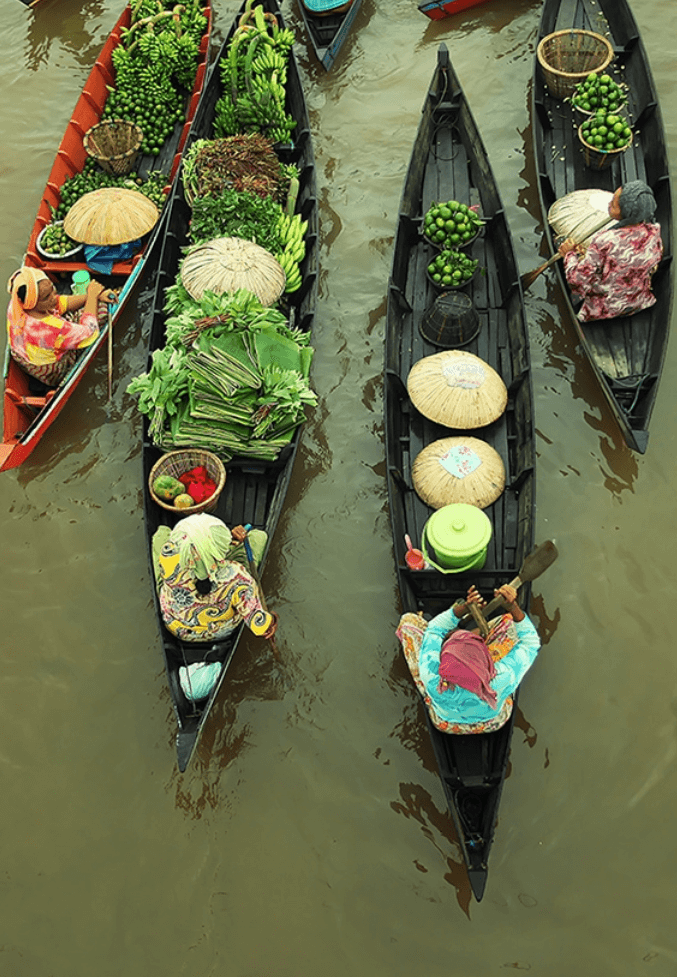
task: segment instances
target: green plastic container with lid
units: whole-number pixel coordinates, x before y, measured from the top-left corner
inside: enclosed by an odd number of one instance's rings
[[[463,503],[456,503],[439,508],[426,522],[422,535],[422,550],[427,561],[442,573],[459,573],[484,567],[488,545],[492,537],[493,527],[487,515],[478,507]]]

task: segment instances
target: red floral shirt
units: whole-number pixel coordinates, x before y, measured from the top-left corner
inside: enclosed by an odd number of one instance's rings
[[[653,305],[656,299],[651,289],[651,277],[662,256],[663,249],[659,224],[642,223],[625,227],[617,227],[597,232],[590,241],[584,257],[571,250],[563,259],[567,281],[573,292],[584,300],[577,317],[582,321],[597,320],[630,315]]]

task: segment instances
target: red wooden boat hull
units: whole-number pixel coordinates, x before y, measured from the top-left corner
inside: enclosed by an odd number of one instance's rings
[[[487,0],[425,0],[425,2],[419,3],[418,9],[428,17],[433,20],[441,20],[451,15],[480,5],[489,1]]]
[[[25,265],[41,269],[53,278],[87,267],[85,263],[71,260],[47,260],[39,254],[36,245],[37,236],[52,219],[52,209],[60,203],[60,189],[66,179],[81,171],[88,157],[83,146],[83,136],[90,127],[100,121],[110,85],[114,83],[112,53],[119,43],[121,31],[129,26],[132,10],[127,6],[112,31],[90,73],[66,129],[46,184],[24,258]],[[34,397],[29,390],[29,378],[7,353],[5,358],[3,418],[3,442],[0,446],[0,471],[17,467],[27,458],[61,411],[107,336],[106,326],[95,344],[88,348],[64,384],[44,397]],[[182,151],[189,133],[204,83],[208,63],[212,21],[211,0],[205,0],[204,11],[207,16],[207,25],[200,48],[199,63],[185,118],[170,168],[168,192],[177,175]],[[115,262],[111,275],[124,283],[112,319],[114,327],[141,273],[143,266],[160,232],[161,220],[147,242],[143,251],[129,260]]]

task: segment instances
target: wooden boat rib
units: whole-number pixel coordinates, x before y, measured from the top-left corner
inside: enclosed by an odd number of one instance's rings
[[[178,728],[176,736],[177,762],[181,773],[187,768],[241,638],[243,625],[228,639],[208,644],[178,640],[164,625],[157,594],[153,587],[156,614],[162,643],[166,674]],[[319,234],[315,163],[307,108],[296,59],[292,51],[288,69],[286,109],[296,121],[292,145],[277,147],[281,160],[298,166],[300,187],[295,210],[308,222],[305,257],[301,265],[302,286],[279,301],[278,307],[287,314],[290,324],[308,332],[312,331],[317,300]],[[267,533],[269,547],[281,514],[290,480],[301,432],[298,428],[294,438],[274,462],[259,462],[237,457],[226,463],[226,484],[213,513],[230,527],[248,524]],[[168,207],[168,218],[160,253],[150,316],[149,366],[153,351],[165,344],[164,291],[174,284],[188,239],[188,229],[191,213],[179,174]],[[230,39],[244,10],[243,4],[210,70],[185,149],[196,140],[212,138],[216,103],[222,94],[219,65],[226,56]],[[149,440],[146,423],[143,450],[144,508],[151,581],[154,576],[152,558],[152,537],[160,525],[174,525],[178,517],[158,506],[151,497],[148,486],[150,470],[163,453]],[[208,698],[195,703],[186,698],[179,684],[179,668],[185,664],[204,660],[221,662],[222,668],[217,682]],[[275,16],[280,26],[284,28],[284,21],[276,0],[261,0],[264,12]],[[267,551],[258,570],[262,575]]]
[[[554,201],[576,189],[596,188],[612,192],[627,181],[641,179],[654,191],[665,253],[652,282],[656,305],[633,316],[582,323],[578,319],[561,261],[555,265],[571,322],[580,343],[628,445],[642,454],[647,448],[650,418],[655,403],[667,345],[671,317],[673,285],[671,188],[664,129],[657,94],[644,46],[627,0],[544,0],[537,42],[557,30],[583,29],[607,36],[615,52],[609,73],[629,86],[628,112],[633,131],[633,144],[605,169],[595,170],[587,168],[575,128],[583,120],[570,103],[553,97],[546,84],[541,67],[535,58],[532,94],[532,126],[539,195],[545,234],[550,254],[555,254],[554,236],[546,217]]]
[[[534,528],[535,452],[529,346],[522,291],[507,220],[483,144],[445,46],[440,45],[434,74],[426,97],[405,180],[395,238],[393,264],[388,290],[385,347],[384,412],[390,515],[401,602],[405,612],[419,612],[430,618],[465,596],[471,583],[490,598],[495,588],[515,577],[515,568],[532,549]],[[431,204],[451,199],[478,205],[487,223],[471,251],[485,269],[467,288],[480,319],[480,332],[464,349],[480,357],[502,376],[508,391],[508,406],[500,419],[470,434],[489,443],[500,455],[506,469],[506,489],[486,511],[494,528],[484,568],[452,575],[432,569],[410,570],[405,561],[405,533],[419,546],[426,521],[433,512],[419,497],[412,487],[412,466],[421,449],[440,438],[466,433],[437,425],[418,412],[409,399],[405,382],[412,367],[421,358],[441,351],[422,336],[420,320],[435,298],[425,272],[433,251],[420,234],[421,219]],[[475,898],[481,899],[486,881],[487,865],[508,758],[513,720],[494,733],[465,736],[444,734],[433,725],[425,709],[426,719],[446,799],[456,828]],[[529,589],[521,593],[522,606],[528,606]]]
[[[24,264],[45,271],[55,282],[59,291],[66,289],[73,272],[87,267],[83,260],[67,259],[49,260],[40,255],[36,243],[39,234],[52,219],[52,210],[60,204],[60,192],[65,180],[81,172],[88,157],[83,146],[83,137],[89,128],[100,121],[110,86],[114,84],[113,52],[119,44],[122,31],[130,27],[131,9],[128,4],[123,11],[92,68],[63,136],[45,187],[28,243]],[[9,347],[5,350],[3,442],[0,446],[0,471],[14,468],[23,463],[62,410],[100,348],[106,341],[108,327],[104,325],[97,341],[84,352],[64,382],[51,392],[28,376],[9,355]],[[204,84],[208,61],[212,22],[211,0],[205,0],[204,11],[207,17],[207,27],[200,46],[199,61],[192,91],[187,98],[185,117],[166,141],[159,156],[140,157],[136,168],[143,177],[152,169],[169,173],[168,190],[176,177],[181,157]],[[115,262],[110,276],[96,275],[102,283],[121,290],[111,319],[114,328],[162,233],[164,213],[146,241],[142,251],[129,260]]]
[[[349,34],[363,0],[351,0],[350,5],[343,5],[334,11],[320,15],[315,14],[305,6],[303,0],[298,0],[299,6],[309,40],[318,61],[327,71],[331,69]]]

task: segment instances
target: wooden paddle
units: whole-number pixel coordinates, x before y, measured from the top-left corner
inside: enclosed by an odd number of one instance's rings
[[[246,553],[249,566],[249,571],[257,586],[261,605],[266,612],[270,614],[265,598],[249,541],[247,536],[245,536],[244,543]],[[274,634],[267,639],[270,643],[275,659],[279,661],[280,657],[276,643]],[[244,526],[246,534],[250,531],[252,527],[250,523]]]
[[[110,302],[107,307],[108,319],[108,335],[107,339],[108,359],[108,364],[107,368],[108,376],[108,403],[110,404],[112,397],[112,384],[113,362],[113,333],[112,310]]]
[[[523,290],[529,288],[539,275],[563,256],[558,251],[545,262],[532,271],[520,277]],[[580,240],[576,241],[576,244],[580,244],[589,238],[608,224],[614,220],[611,216],[607,216]]]
[[[537,578],[554,562],[558,555],[557,549],[553,541],[547,541],[537,546],[525,559],[517,575],[508,584],[518,590],[523,583],[530,582]],[[503,598],[495,597],[480,609],[484,619],[503,605]],[[471,611],[465,614],[460,622],[461,625],[466,624],[472,618],[476,619],[473,606],[471,604]]]

